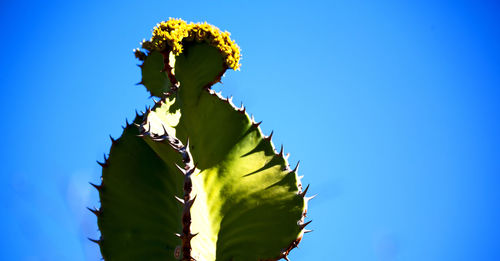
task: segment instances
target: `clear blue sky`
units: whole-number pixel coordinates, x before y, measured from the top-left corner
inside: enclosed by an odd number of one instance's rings
[[[155,23],[176,16],[188,21],[206,21],[230,32],[242,49],[243,56],[241,72],[228,72],[220,89],[227,95],[234,95],[235,105],[242,101],[267,133],[274,129],[276,145],[283,143],[293,165],[300,159],[304,182],[311,184],[310,191],[320,194],[310,205],[313,233],[306,235],[298,250],[292,251],[291,260],[368,260],[385,261],[500,260],[500,135],[500,5],[494,1],[222,1],[215,3],[193,1],[26,1],[2,0],[0,4],[0,51],[0,108],[2,113],[0,147],[0,230],[0,260],[99,260],[98,247],[85,238],[98,236],[95,217],[84,207],[98,205],[98,195],[86,182],[98,182],[101,168],[95,163],[110,147],[109,134],[118,137],[126,118],[131,119],[136,110],[152,103],[144,89],[134,84],[140,81],[140,71],[132,52],[143,38],[148,38]]]

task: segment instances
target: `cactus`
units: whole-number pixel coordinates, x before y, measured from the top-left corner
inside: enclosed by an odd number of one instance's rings
[[[287,259],[289,253],[301,240],[310,221],[306,223],[307,202],[313,197],[306,197],[307,188],[302,189],[297,167],[290,169],[283,147],[277,153],[271,140],[272,135],[264,136],[257,122],[250,118],[243,107],[235,108],[230,98],[224,98],[210,88],[218,82],[227,69],[239,70],[240,49],[229,37],[229,33],[208,24],[189,24],[179,19],[171,19],[156,25],[151,40],[142,42],[142,49],[135,49],[135,56],[141,61],[142,82],[152,96],[160,98],[153,107],[137,115],[131,125],[127,122],[121,137],[112,141],[109,157],[102,162],[102,184],[93,186],[99,191],[101,207],[90,211],[97,215],[101,238],[93,241],[99,244],[104,260],[270,260]]]

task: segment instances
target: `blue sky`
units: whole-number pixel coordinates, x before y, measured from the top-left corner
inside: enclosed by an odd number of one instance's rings
[[[155,23],[177,16],[188,21],[206,21],[230,32],[243,51],[242,71],[227,73],[219,89],[226,95],[233,95],[235,104],[242,101],[267,133],[274,129],[274,141],[278,146],[283,143],[293,165],[300,159],[304,182],[312,184],[309,190],[320,195],[309,204],[313,232],[307,235],[297,250],[292,251],[291,260],[499,260],[500,140],[500,5],[494,1],[241,1],[202,2],[198,1],[4,1],[0,2],[1,57],[0,64],[0,108],[3,114],[1,143],[0,226],[2,230],[0,260],[98,260],[100,256],[97,246],[88,241],[86,237],[99,237],[95,217],[84,207],[98,205],[98,195],[86,182],[99,182],[100,168],[96,163],[110,148],[109,134],[118,138],[125,120],[152,102],[143,88],[134,84],[140,81],[140,71],[132,52],[143,38],[148,38]]]

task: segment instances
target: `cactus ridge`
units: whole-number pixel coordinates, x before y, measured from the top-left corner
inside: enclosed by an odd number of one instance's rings
[[[196,198],[196,195],[192,196],[192,181],[191,176],[196,170],[196,166],[193,161],[189,148],[189,140],[187,140],[187,144],[183,145],[181,141],[174,137],[169,136],[164,126],[162,126],[163,134],[159,135],[160,134],[151,133],[151,126],[150,124],[147,131],[143,123],[140,127],[142,131],[139,137],[149,136],[154,142],[162,142],[167,141],[169,145],[181,155],[184,167],[176,166],[184,176],[184,183],[183,187],[184,191],[184,195],[182,199],[174,195],[174,198],[183,206],[182,219],[182,234],[176,233],[176,235],[182,240],[182,254],[183,260],[189,260],[187,261],[195,260],[192,256],[191,240],[196,234],[191,234],[191,212],[190,210]],[[163,103],[155,101],[155,105]]]
[[[304,234],[310,232],[306,227],[311,221],[305,221],[308,201],[314,197],[306,197],[309,186],[303,189],[297,166],[291,170],[283,146],[277,151],[272,141],[273,132],[268,136],[264,135],[260,127],[261,123],[248,115],[244,106],[236,107],[232,101],[232,97],[223,97],[221,92],[216,92],[210,87],[219,81],[228,68],[227,57],[221,53],[220,48],[206,41],[176,41],[183,44],[176,54],[173,49],[174,45],[165,38],[163,42],[153,39],[146,52],[136,51],[136,57],[143,62],[141,82],[153,96],[161,97],[151,108],[147,107],[144,113],[137,113],[132,125],[127,122],[121,137],[112,141],[110,155],[100,164],[103,168],[102,183],[98,185],[91,184],[99,191],[101,202],[100,209],[89,209],[97,216],[101,237],[98,241],[104,260],[272,260],[285,259],[293,248],[297,247]],[[181,22],[168,22],[162,30],[171,33],[183,26]]]

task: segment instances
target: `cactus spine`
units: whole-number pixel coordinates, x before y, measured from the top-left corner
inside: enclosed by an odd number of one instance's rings
[[[280,152],[276,152],[271,140],[272,135],[264,136],[257,122],[248,116],[244,107],[236,108],[230,98],[224,98],[210,88],[218,82],[226,70],[239,68],[240,50],[228,34],[209,24],[189,24],[177,18],[156,25],[151,40],[142,42],[142,50],[136,48],[135,55],[141,62],[142,78],[141,82],[152,95],[160,98],[153,107],[136,116],[132,124],[126,124],[121,138],[113,140],[109,158],[102,163],[102,184],[93,186],[98,189],[101,201],[100,209],[91,211],[97,215],[101,238],[96,241],[105,260],[269,260],[287,259],[289,253],[300,241],[310,221],[306,223],[307,203],[312,197],[306,197],[308,187],[303,191],[297,167],[290,169],[282,146]]]

